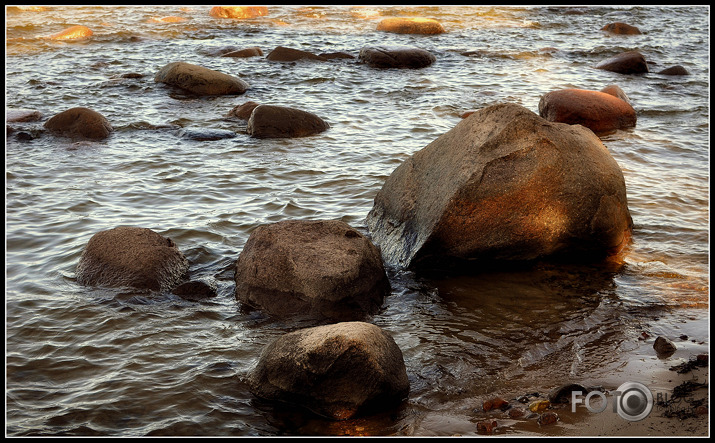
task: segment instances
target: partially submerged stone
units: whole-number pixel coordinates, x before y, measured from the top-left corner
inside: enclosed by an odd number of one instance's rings
[[[366,221],[373,240],[381,249],[386,262],[402,267],[427,266],[454,261],[474,265],[499,262],[503,264],[555,259],[599,261],[619,251],[630,238],[632,220],[628,209],[624,176],[618,164],[597,136],[590,130],[581,126],[549,122],[523,107],[515,104],[500,104],[485,108],[460,121],[455,127],[407,159],[390,175],[377,195]]]
[[[93,35],[93,31],[89,28],[81,25],[76,25],[78,26],[73,26],[57,33],[49,36],[48,38],[54,40],[70,40],[85,39],[90,37]]]
[[[388,410],[398,405],[407,397],[410,388],[402,353],[392,337],[377,326],[362,322],[344,322],[298,330],[280,337],[267,346],[262,352],[257,365],[249,374],[246,380],[253,394],[264,399],[300,406],[320,415],[335,420],[343,420],[362,415]]]
[[[637,27],[621,22],[616,22],[605,25],[601,30],[615,34],[628,35],[638,35],[642,33]]]
[[[417,69],[427,67],[436,62],[436,57],[428,51],[420,48],[412,47],[388,46],[378,46],[374,47],[365,47],[360,50],[358,58],[360,62],[365,63],[374,68],[398,68]]]
[[[260,138],[285,138],[309,136],[320,133],[330,128],[328,123],[314,113],[298,109],[287,107],[271,105],[258,105],[251,112],[247,125],[247,133],[253,137]]]
[[[188,261],[172,240],[146,228],[122,226],[97,233],[90,239],[83,252],[76,271],[76,277],[79,284],[90,286],[127,287],[160,291],[169,290],[180,283],[188,269]]]
[[[274,316],[283,317],[300,315],[319,319],[360,320],[376,311],[390,291],[390,285],[378,250],[370,240],[342,221],[334,220],[289,220],[259,227],[252,232],[236,263],[235,272],[235,296],[240,302]]]
[[[381,31],[404,34],[421,34],[430,35],[441,34],[446,32],[441,23],[434,19],[415,17],[394,17],[392,18],[385,18],[377,25],[377,30]]]
[[[635,127],[637,118],[635,109],[626,101],[606,92],[577,89],[563,89],[546,93],[540,100],[538,107],[540,116],[549,121],[571,124],[580,124],[599,134],[621,129]]]
[[[597,67],[595,68],[623,74],[637,74],[648,73],[649,69],[645,57],[637,51],[627,51],[602,61],[595,66]]]
[[[198,95],[235,95],[242,94],[248,89],[249,85],[244,81],[238,78],[224,73],[200,66],[183,62],[175,62],[165,65],[155,76],[154,81],[168,84]]]
[[[314,54],[310,52],[281,46],[278,46],[266,56],[266,59],[271,61],[288,62],[296,61],[301,59],[321,61],[326,61],[327,59],[318,55]]]
[[[49,119],[44,125],[47,130],[56,135],[74,138],[82,138],[94,140],[106,139],[114,129],[107,119],[99,113],[91,109],[84,107],[75,107],[57,114]]]

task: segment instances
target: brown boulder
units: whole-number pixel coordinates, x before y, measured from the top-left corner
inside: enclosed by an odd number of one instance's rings
[[[246,380],[252,392],[259,398],[297,405],[333,420],[342,420],[361,415],[384,411],[399,405],[407,396],[410,388],[402,353],[392,337],[375,325],[361,322],[344,322],[298,330],[282,336],[270,343],[262,352],[257,365],[249,374]]]
[[[658,72],[658,74],[665,75],[689,75],[689,73],[686,68],[680,65],[676,65],[662,70]]]
[[[630,100],[623,90],[619,86],[615,85],[609,85],[600,90],[600,91],[618,98],[630,104]]]
[[[44,127],[52,133],[56,135],[77,138],[83,138],[95,140],[99,140],[108,137],[113,130],[112,126],[104,116],[97,112],[88,108],[82,107],[75,107],[57,114],[44,123]]]
[[[395,17],[383,19],[377,26],[377,30],[381,31],[404,34],[421,34],[430,35],[441,34],[446,32],[443,26],[437,20],[424,18],[410,17]]]
[[[345,223],[337,220],[312,221],[302,220],[290,220],[258,227],[250,236],[236,263],[235,270],[235,296],[240,302],[275,316],[301,315],[314,318],[328,318],[342,320],[358,320],[373,312],[382,304],[384,296],[389,294],[390,286],[378,249],[364,236]]]
[[[209,11],[209,15],[216,18],[244,19],[264,16],[268,14],[268,7],[242,6],[215,6]]]
[[[596,135],[582,126],[549,122],[523,107],[515,104],[500,104],[479,110],[402,163],[388,178],[377,195],[366,221],[373,240],[381,249],[386,262],[406,267],[471,262],[473,266],[495,262],[510,263],[556,258],[597,261],[620,250],[630,237],[632,222],[627,205],[625,183],[620,167]]]
[[[598,134],[625,128],[635,127],[637,118],[635,110],[629,103],[613,95],[603,92],[578,89],[563,89],[545,94],[541,99],[538,106],[540,116],[549,121],[571,124],[579,124],[588,128]]]
[[[263,56],[263,52],[260,48],[256,47],[251,47],[222,54],[223,57],[232,57],[245,58],[257,56]]]
[[[616,34],[627,35],[637,35],[642,33],[637,27],[620,22],[615,22],[606,25],[600,30]]]
[[[181,281],[188,269],[188,262],[174,242],[149,229],[134,227],[119,227],[99,232],[90,239],[81,256],[75,275],[79,284],[91,286],[128,287],[155,290],[169,290]]]
[[[166,65],[155,75],[154,81],[168,84],[198,95],[234,95],[242,94],[247,90],[249,86],[245,81],[227,74],[200,66],[182,62],[174,62]]]
[[[253,111],[260,104],[252,101],[249,101],[245,103],[237,106],[232,109],[227,115],[227,117],[232,117],[230,116],[236,117],[242,120],[249,120],[250,117]]]
[[[374,68],[400,68],[417,69],[429,66],[436,61],[435,56],[429,52],[423,49],[412,47],[379,46],[381,47],[365,47],[360,50],[358,58],[360,62],[365,63]]]
[[[637,51],[627,51],[605,60],[597,64],[595,68],[623,74],[635,74],[648,73],[649,69],[645,57]]]
[[[653,345],[654,349],[659,356],[669,356],[673,354],[677,349],[675,344],[670,340],[664,337],[660,336],[656,338],[656,339]]]
[[[272,105],[259,105],[254,108],[248,120],[246,132],[250,135],[257,138],[284,138],[310,136],[324,131],[329,129],[329,124],[315,114],[310,112],[292,108]]]
[[[318,55],[305,51],[296,49],[279,46],[277,47],[267,55],[266,59],[271,61],[288,62],[304,59],[322,61],[326,61],[327,59]]]

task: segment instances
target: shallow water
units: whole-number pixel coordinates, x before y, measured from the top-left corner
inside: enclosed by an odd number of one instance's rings
[[[549,389],[567,380],[617,384],[612,369],[637,355],[641,331],[668,335],[709,316],[709,10],[704,7],[577,8],[455,7],[270,7],[268,16],[247,20],[213,19],[208,7],[52,7],[44,11],[6,8],[6,106],[40,110],[46,118],[77,105],[91,108],[105,115],[116,130],[105,142],[77,142],[43,134],[40,123],[12,124],[32,140],[6,136],[6,435],[249,435],[354,434],[440,435],[476,433],[472,411],[488,395],[514,396]],[[637,127],[601,137],[623,170],[634,225],[633,242],[619,263],[587,267],[541,266],[533,270],[430,277],[391,268],[392,293],[371,321],[389,332],[402,350],[411,384],[410,399],[394,413],[333,424],[255,400],[241,380],[268,341],[303,324],[242,312],[233,295],[233,264],[254,227],[286,219],[340,219],[364,231],[364,220],[382,183],[402,161],[456,125],[462,112],[509,100],[536,112],[541,94],[568,87],[598,90],[612,83],[621,86],[638,112]],[[191,277],[214,280],[220,291],[214,300],[193,303],[173,295],[81,287],[73,275],[84,246],[94,233],[120,225],[145,226],[173,239],[191,262]],[[435,54],[437,63],[421,70],[374,70],[353,60],[277,63],[258,57],[243,59],[215,56],[219,48],[259,46],[266,54],[279,45],[317,53],[341,51],[356,55],[364,45],[416,45]],[[253,139],[242,132],[246,124],[223,117],[234,107],[249,100],[300,108],[321,115],[332,127],[320,135],[297,139]],[[187,61],[238,76],[251,85],[243,96],[193,97],[153,81],[154,74],[167,62]],[[388,34],[374,30],[383,17],[410,15],[438,19],[449,32],[434,36]],[[635,77],[592,68],[601,60],[630,49],[640,50],[651,64],[651,73]],[[235,138],[211,141],[182,139],[180,128],[236,130]],[[57,42],[41,38],[78,24],[90,27],[95,34],[89,40]],[[634,36],[607,35],[599,28],[617,20],[638,26],[645,34]],[[678,63],[692,73],[688,76],[662,76],[655,72]],[[709,331],[701,326],[689,334],[708,347]],[[155,23],[151,17],[185,16],[184,23]],[[120,78],[127,73],[144,74],[141,78]]]

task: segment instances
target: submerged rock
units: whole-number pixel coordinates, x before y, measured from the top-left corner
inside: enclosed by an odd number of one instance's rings
[[[637,51],[627,51],[605,60],[597,64],[595,68],[623,74],[637,74],[648,73],[649,69],[645,57]]]
[[[374,68],[396,68],[419,69],[429,66],[436,61],[436,57],[427,50],[414,47],[380,46],[376,47],[364,47],[360,50],[358,60]]]
[[[99,113],[91,109],[83,107],[75,107],[57,114],[45,122],[44,126],[47,130],[56,135],[77,138],[83,138],[97,140],[107,138],[113,130],[113,128],[107,119]]]
[[[273,105],[258,105],[251,111],[246,130],[249,135],[258,138],[284,138],[308,136],[320,133],[330,128],[328,123],[314,113],[293,108]]]
[[[249,374],[246,380],[251,390],[257,397],[297,405],[334,420],[342,420],[365,414],[387,410],[398,405],[407,397],[410,388],[402,353],[392,337],[375,325],[361,322],[345,322],[298,330],[280,337],[267,346],[262,352],[257,365]]]
[[[76,277],[79,284],[90,286],[129,287],[154,290],[169,290],[180,282],[188,269],[188,262],[174,242],[147,228],[131,227],[118,227],[108,230],[99,232],[91,238],[81,256],[76,272]]]
[[[613,95],[603,92],[578,89],[563,89],[545,94],[540,100],[538,107],[540,116],[549,121],[571,124],[579,124],[588,128],[598,134],[616,130],[634,127],[637,120],[636,111],[629,103]]]
[[[6,123],[30,122],[37,121],[41,120],[42,116],[41,112],[37,110],[32,109],[16,108],[6,108]]]
[[[637,27],[624,23],[620,22],[615,22],[606,25],[600,30],[616,34],[627,35],[637,35],[642,33]]]
[[[298,315],[339,320],[360,320],[380,307],[383,299],[390,291],[390,285],[378,249],[364,236],[344,222],[336,220],[309,221],[305,220],[289,220],[259,227],[252,232],[236,263],[235,270],[235,297],[241,302],[272,315],[283,317]]]
[[[215,285],[199,280],[193,280],[181,284],[172,289],[172,293],[179,296],[184,299],[194,301],[198,301],[217,296],[217,289]]]
[[[582,126],[549,122],[523,107],[515,104],[499,104],[481,110],[462,120],[452,129],[410,157],[392,173],[376,196],[366,221],[374,242],[380,247],[386,262],[405,267],[453,262],[475,261],[481,264],[495,262],[508,263],[554,258],[588,261],[598,261],[619,251],[630,238],[632,220],[628,209],[624,177],[618,164],[595,134]]]
[[[441,34],[446,32],[441,23],[433,19],[413,17],[395,17],[391,18],[384,18],[378,25],[376,30],[403,34],[424,34],[428,35]]]
[[[156,74],[154,80],[157,82],[165,83],[174,86],[198,95],[221,95],[242,94],[247,90],[249,86],[245,81],[227,74],[200,66],[182,62],[174,62],[166,65]]]

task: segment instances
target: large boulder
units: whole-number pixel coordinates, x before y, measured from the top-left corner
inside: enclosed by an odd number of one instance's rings
[[[619,22],[615,22],[606,25],[600,30],[615,34],[626,35],[638,35],[642,32],[636,27],[625,23]]]
[[[417,69],[429,66],[436,61],[436,57],[427,50],[414,47],[381,46],[377,47],[364,47],[360,50],[358,58],[360,62],[365,63],[374,68],[400,68]]]
[[[268,7],[242,6],[215,6],[209,11],[209,15],[216,18],[244,19],[264,16],[268,14]]]
[[[181,282],[188,270],[188,261],[172,240],[146,228],[122,226],[97,233],[90,239],[83,252],[76,271],[76,277],[79,284],[90,286],[129,287],[161,291],[168,291]]]
[[[374,206],[367,216],[367,224],[373,240],[381,249],[386,262],[405,267],[472,261],[472,265],[499,263],[531,262],[544,259],[560,259],[597,261],[619,251],[630,237],[632,222],[627,203],[625,184],[622,170],[594,132],[581,126],[550,122],[517,104],[498,104],[478,111],[461,121],[452,129],[406,160],[392,173],[376,196]]]
[[[336,220],[309,221],[289,220],[259,227],[252,232],[236,263],[235,270],[235,297],[242,303],[261,310],[267,314],[282,317],[300,315],[319,319],[358,320],[376,311],[390,291],[390,286],[378,249],[364,236],[344,222]]]
[[[200,66],[183,62],[174,62],[166,65],[155,75],[155,81],[168,84],[182,89],[197,95],[235,95],[242,94],[248,89],[249,85],[244,81],[238,78],[224,73]]]
[[[613,131],[619,129],[630,128],[636,125],[637,118],[635,109],[626,101],[606,92],[577,89],[563,89],[546,93],[540,100],[538,107],[540,116],[550,121],[571,124],[580,124],[599,134]],[[614,91],[613,87],[608,91]]]
[[[286,47],[278,46],[267,55],[266,59],[270,61],[289,62],[304,59],[322,61],[326,61],[328,59],[310,52]]]
[[[441,34],[446,32],[441,23],[433,19],[414,17],[393,17],[384,19],[377,25],[377,30],[380,31],[405,34],[421,34],[428,35]]]
[[[247,133],[253,137],[260,138],[282,138],[299,137],[313,135],[329,129],[329,124],[315,114],[310,112],[288,107],[269,105],[258,105],[251,112],[247,124]]]
[[[74,138],[83,138],[97,140],[107,138],[114,129],[104,116],[96,111],[85,107],[75,107],[57,114],[50,118],[44,125],[47,130],[56,135]]]
[[[637,51],[627,51],[602,61],[595,66],[597,67],[595,68],[623,74],[637,74],[648,73],[649,69],[645,57]]]
[[[301,406],[330,419],[341,420],[390,409],[398,405],[407,397],[410,388],[402,353],[392,337],[377,326],[361,322],[344,322],[298,330],[279,337],[264,349],[255,368],[250,372],[246,380],[252,392],[259,398]]]

